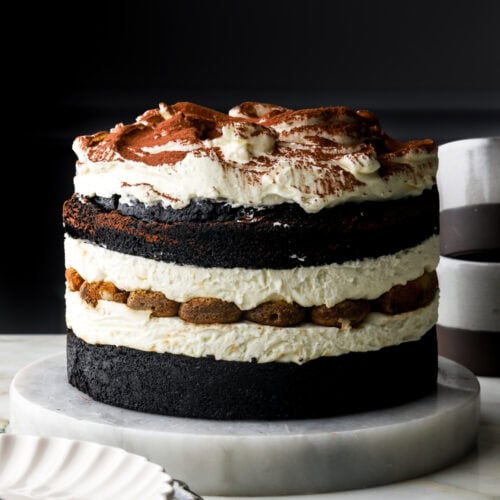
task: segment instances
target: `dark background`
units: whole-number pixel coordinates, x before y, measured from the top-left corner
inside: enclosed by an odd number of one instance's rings
[[[70,147],[74,136],[109,128],[116,123],[129,121],[160,102],[191,100],[223,111],[244,100],[260,100],[294,107],[341,105],[375,110],[387,132],[400,139],[432,137],[440,143],[463,138],[500,134],[500,2],[493,0],[459,1],[319,1],[287,2],[269,1],[236,2],[136,2],[129,7],[123,2],[93,2],[54,8],[44,2],[28,9],[20,4],[4,20],[18,35],[3,40],[4,84],[2,150],[6,151],[2,167],[2,261],[0,281],[0,333],[44,333],[64,331],[64,269],[61,204],[71,194],[75,157]]]

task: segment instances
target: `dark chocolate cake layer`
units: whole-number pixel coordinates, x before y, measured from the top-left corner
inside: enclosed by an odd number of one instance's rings
[[[339,356],[320,358],[303,364],[271,362],[265,364],[219,361],[209,357],[201,358],[141,351],[123,347],[88,344],[69,331],[67,338],[67,354],[68,378],[70,383],[96,400],[112,405],[144,412],[183,417],[218,419],[288,419],[324,417],[398,405],[418,398],[435,389],[437,374],[437,350],[435,327],[419,340],[364,353],[351,353]]]
[[[294,203],[286,203],[256,207],[250,207],[232,206],[228,203],[205,199],[194,199],[186,207],[177,209],[156,204],[148,206],[137,200],[131,203],[122,203],[119,196],[108,198],[99,197],[87,198],[86,200],[99,206],[107,211],[117,210],[124,215],[130,215],[147,222],[164,222],[168,223],[183,222],[227,222],[236,221],[240,222],[261,221],[288,223],[309,222],[320,224],[328,223],[343,224],[347,227],[354,224],[365,225],[395,216],[394,212],[402,211],[407,216],[412,216],[416,212],[421,213],[424,208],[438,207],[438,196],[437,187],[427,190],[419,196],[415,196],[394,200],[387,200],[383,203],[370,201],[358,203],[347,203],[331,208],[326,208],[316,213],[307,213],[298,205]]]
[[[439,227],[437,190],[432,189],[419,196],[383,202],[350,203],[339,207],[323,210],[317,214],[308,214],[295,204],[285,204],[263,209],[236,209],[224,204],[205,201],[192,203],[185,209],[175,210],[156,207],[146,208],[143,204],[123,205],[116,199],[81,199],[75,195],[64,204],[63,217],[67,233],[74,237],[87,240],[115,251],[169,262],[207,267],[233,267],[287,269],[299,266],[314,266],[387,255],[416,245],[437,232]]]

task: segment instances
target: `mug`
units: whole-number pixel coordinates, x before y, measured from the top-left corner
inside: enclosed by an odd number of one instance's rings
[[[440,199],[440,240],[441,254],[471,260],[500,262],[500,136],[490,138],[468,139],[448,143],[439,147],[439,166],[437,176],[437,182]]]

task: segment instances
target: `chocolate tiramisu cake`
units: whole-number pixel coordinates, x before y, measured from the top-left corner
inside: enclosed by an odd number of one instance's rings
[[[278,419],[323,417],[396,405],[420,397],[435,388],[437,367],[435,324],[437,315],[438,195],[435,185],[437,149],[432,139],[399,142],[385,135],[373,113],[340,107],[294,110],[274,105],[246,102],[226,114],[190,103],[162,104],[128,125],[118,124],[109,131],[76,138],[74,147],[77,157],[74,195],[64,205],[66,272],[67,359],[69,383],[99,401],[144,412],[212,419]]]

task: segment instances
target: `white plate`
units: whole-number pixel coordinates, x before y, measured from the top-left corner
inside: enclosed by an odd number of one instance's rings
[[[139,500],[165,500],[173,497],[174,493],[173,480],[159,465],[149,462],[142,456],[129,453],[122,449],[89,442],[58,438],[10,434],[1,434],[0,439],[0,499],[5,500],[47,499],[56,500]]]

